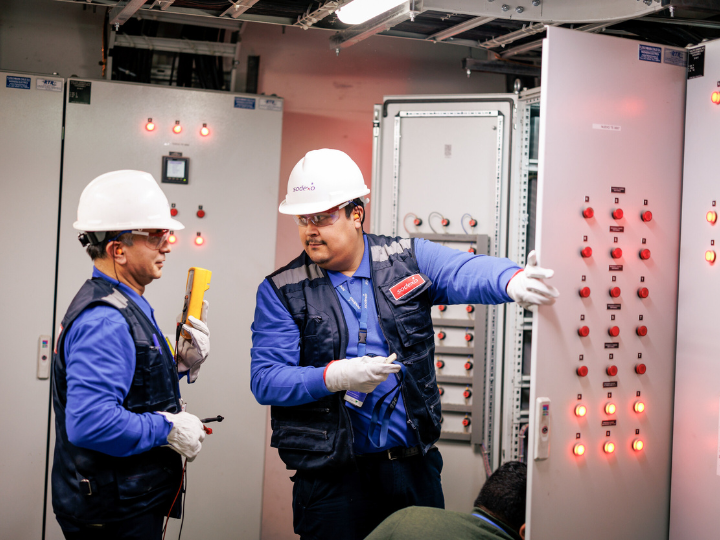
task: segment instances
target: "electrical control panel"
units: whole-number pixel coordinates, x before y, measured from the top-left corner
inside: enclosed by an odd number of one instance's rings
[[[533,321],[530,439],[528,463],[528,536],[531,540],[584,538],[588,540],[666,538],[669,497],[673,391],[685,84],[685,68],[663,60],[663,46],[657,46],[659,62],[645,60],[637,42],[550,27],[543,48],[543,64],[536,247],[540,265],[556,271],[550,282],[562,292],[555,305],[540,308]]]
[[[720,184],[716,179],[717,161],[716,142],[720,120],[720,40],[703,44],[688,51],[690,66],[688,73],[686,111],[678,306],[677,354],[676,359],[670,523],[670,540],[677,540],[715,534],[720,528],[720,513],[717,508],[720,497],[720,369],[716,313],[720,298],[719,275],[720,231],[717,217],[720,210]]]

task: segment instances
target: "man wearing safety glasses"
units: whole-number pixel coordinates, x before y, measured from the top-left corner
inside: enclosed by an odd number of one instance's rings
[[[293,493],[294,530],[303,539],[362,539],[390,514],[407,506],[445,507],[441,483],[442,456],[434,444],[440,436],[441,406],[434,368],[434,335],[430,311],[433,304],[497,304],[515,300],[526,308],[553,303],[559,292],[541,281],[553,272],[536,266],[534,253],[529,256],[525,271],[508,260],[462,252],[420,239],[391,238],[362,232],[368,190],[358,166],[342,151],[324,149],[310,152],[292,169],[287,196],[278,210],[294,216],[304,251],[296,260],[267,277],[259,286],[253,331],[251,388],[259,403],[272,405],[272,440],[288,469],[295,470]]]
[[[153,310],[143,295],[146,286],[161,277],[166,256],[171,250],[168,240],[170,230],[184,229],[181,223],[171,218],[168,200],[150,173],[126,170],[103,174],[91,182],[81,195],[74,229],[81,231],[78,238],[94,263],[92,279],[86,281],[71,303],[59,329],[53,361],[53,402],[55,414],[56,440],[52,477],[53,508],[66,539],[161,539],[163,516],[179,517],[181,505],[180,489],[183,474],[182,455],[191,461],[199,454],[204,438],[203,425],[197,417],[183,411],[178,381],[185,374],[192,383],[209,352],[209,332],[206,323],[207,304],[203,306],[202,321],[191,317],[184,328],[190,338],[179,337],[177,357],[156,323]]]

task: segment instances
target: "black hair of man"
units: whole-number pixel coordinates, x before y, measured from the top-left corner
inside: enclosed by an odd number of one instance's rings
[[[509,525],[517,531],[525,523],[527,476],[527,467],[525,463],[513,461],[501,465],[485,482],[473,506],[487,511]]]
[[[133,245],[132,233],[125,233],[120,236],[120,231],[104,231],[100,233],[94,233],[96,238],[99,234],[104,238],[97,243],[91,243],[86,246],[86,251],[92,260],[101,259],[106,257],[106,247],[111,239],[115,239],[125,245],[129,246]]]

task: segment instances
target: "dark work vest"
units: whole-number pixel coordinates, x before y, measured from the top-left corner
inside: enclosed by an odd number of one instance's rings
[[[431,283],[428,277],[420,273],[414,253],[413,240],[367,234],[372,279],[379,323],[391,353],[395,353],[406,369],[401,388],[409,427],[418,437],[424,454],[438,440],[440,432],[441,405],[433,364],[434,348],[434,335],[431,318],[431,303],[428,292]],[[332,360],[345,358],[348,341],[348,331],[340,301],[326,271],[317,266],[304,252],[297,258],[267,278],[300,330],[300,365],[323,368]],[[288,469],[318,471],[346,467],[354,463],[352,425],[341,391],[307,404],[287,407],[275,406],[271,408],[272,446],[277,448]]]
[[[157,447],[143,453],[126,457],[117,457],[73,445],[68,439],[65,422],[65,411],[67,400],[67,382],[64,337],[75,320],[85,309],[98,305],[106,305],[117,309],[128,322],[136,350],[136,366],[131,386],[123,404],[124,408],[135,413],[162,411],[174,413],[180,412],[180,397],[176,369],[172,358],[165,344],[156,349],[152,336],[157,333],[156,327],[133,301],[111,283],[101,278],[94,278],[85,282],[73,300],[62,322],[53,361],[53,403],[55,414],[56,439],[52,475],[53,508],[56,515],[76,523],[85,524],[114,522],[133,517],[150,510],[167,515],[180,486],[182,471],[182,457],[171,448]],[[181,496],[173,509],[173,517],[179,517]]]

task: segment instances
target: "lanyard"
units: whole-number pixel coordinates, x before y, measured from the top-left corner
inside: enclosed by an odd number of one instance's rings
[[[359,325],[357,355],[359,357],[365,356],[366,351],[368,310],[368,300],[370,288],[370,280],[366,278],[362,278],[362,293],[360,305],[351,295],[345,282],[337,286],[338,291],[342,297],[355,312],[358,319]]]
[[[374,406],[370,423],[368,430],[368,439],[374,447],[382,449],[386,446],[388,429],[389,429],[390,417],[396,406],[400,395],[403,376],[403,372],[396,373],[397,384],[388,392],[380,398]],[[387,407],[381,422],[379,420],[380,412],[385,399],[392,394],[393,395],[390,402]],[[380,426],[377,445],[373,439],[377,426]]]

